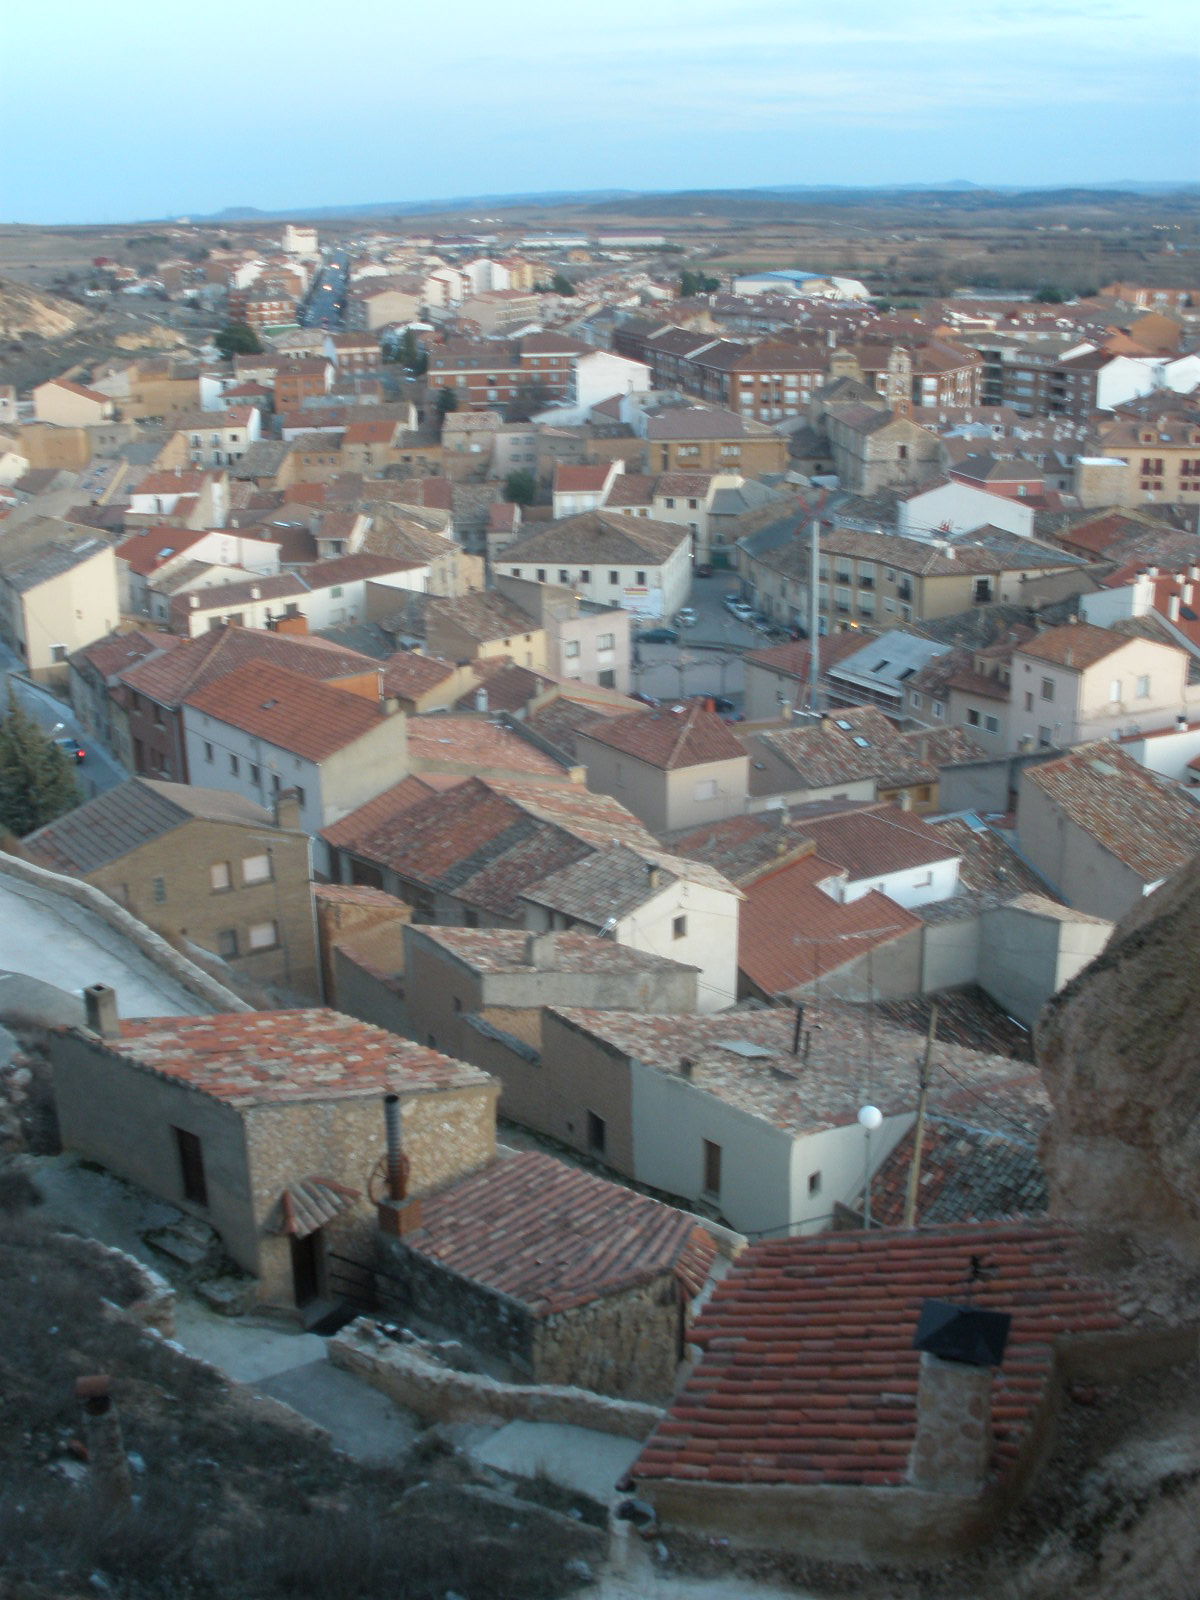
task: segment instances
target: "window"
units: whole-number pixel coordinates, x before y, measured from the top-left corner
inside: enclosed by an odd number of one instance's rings
[[[154,903],[159,904],[165,903],[167,897],[166,882],[165,877],[157,876],[152,879],[152,890]]]
[[[975,709],[971,708],[966,711],[966,720],[969,725],[975,727],[979,727],[981,720],[980,713]]]
[[[569,573],[567,569],[559,569],[558,580],[560,584],[569,584]]]
[[[248,943],[250,950],[263,950],[275,948],[279,944],[277,923],[273,919],[256,924],[251,925],[248,931]]]
[[[261,775],[260,768],[255,764],[249,764],[249,777],[251,782],[256,785],[261,785]]]
[[[608,651],[613,649],[615,645],[615,636],[610,633],[597,636],[596,646],[598,651]]]
[[[229,890],[232,885],[230,866],[229,862],[215,862],[210,867],[210,886],[213,892],[219,892]]]
[[[218,953],[222,958],[228,959],[237,957],[239,952],[238,935],[235,929],[219,930],[217,935]]]
[[[703,1140],[703,1193],[711,1195],[719,1195],[721,1186],[721,1164],[722,1150],[721,1146],[708,1140]]]
[[[685,937],[687,933],[687,919],[685,915],[680,915],[673,918],[672,929],[673,938],[677,940]]]
[[[214,751],[211,743],[205,741],[204,746],[204,759],[207,764],[212,764],[214,759]]]
[[[1032,692],[1026,692],[1024,696],[1024,708],[1026,712],[1032,712],[1034,708],[1034,697]]]
[[[591,573],[590,569],[584,569],[580,571],[579,580],[580,584],[589,584],[591,581]]]
[[[945,711],[944,703],[940,701],[934,700],[931,703],[931,708],[935,719],[944,719]]]
[[[237,755],[231,753],[229,756],[229,770],[231,775],[238,775],[239,771],[239,759]]]
[[[646,586],[646,573],[643,571],[637,571],[635,575],[635,581],[638,586]]]
[[[208,1201],[202,1146],[199,1136],[177,1127],[173,1128],[180,1165],[181,1180],[184,1198],[191,1203],[207,1207]]]
[[[1138,698],[1149,698],[1150,694],[1150,679],[1148,675],[1142,675],[1137,678],[1136,683],[1136,694]]]
[[[987,715],[984,720],[985,731],[995,734],[999,732],[999,721],[997,717],[993,715]]]
[[[587,1118],[587,1144],[589,1149],[597,1154],[604,1154],[606,1149],[606,1123],[604,1118],[589,1110],[586,1114]]]
[[[574,659],[579,657],[580,653],[580,642],[575,640],[565,642],[564,647],[564,656],[568,659]]]
[[[272,864],[270,852],[248,857],[242,859],[242,880],[245,885],[250,885],[268,881],[272,878]]]
[[[920,694],[915,692],[910,694],[910,702],[913,709],[920,710],[923,705],[923,700]]]
[[[1054,681],[1048,677],[1041,680],[1040,692],[1040,696],[1043,701],[1053,701],[1055,697],[1055,690]]]
[[[608,580],[610,585],[615,586],[619,584],[619,573],[615,570],[610,570]]]
[[[694,785],[693,795],[695,800],[709,800],[717,797],[718,787],[716,779],[706,779],[697,781]]]
[[[809,1197],[815,1197],[821,1192],[822,1175],[819,1170],[808,1175],[807,1185]]]
[[[1038,733],[1038,743],[1040,748],[1049,748],[1051,745],[1051,729],[1046,726],[1039,726]]]
[[[1118,678],[1110,681],[1109,692],[1109,698],[1110,702],[1120,702],[1122,698],[1122,680]]]
[[[335,586],[331,588],[331,598],[337,599],[343,597],[343,586]]]
[[[536,581],[542,583],[546,582],[546,569],[536,569]]]
[[[302,809],[305,804],[305,791],[303,787],[299,785],[292,785],[293,790],[297,797],[297,803]]]

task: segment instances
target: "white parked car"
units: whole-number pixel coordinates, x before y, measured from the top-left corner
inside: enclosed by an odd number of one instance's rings
[[[674,618],[675,626],[686,628],[693,626],[699,621],[696,611],[691,607],[684,607],[677,612]]]

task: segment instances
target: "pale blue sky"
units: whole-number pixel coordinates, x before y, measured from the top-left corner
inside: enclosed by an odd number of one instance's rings
[[[270,209],[552,189],[749,187],[765,184],[879,184],[954,180],[1036,186],[1116,180],[1195,181],[1200,175],[1194,0],[1044,0],[1043,5],[976,0],[849,0],[842,5],[789,0],[463,0],[438,6],[406,0],[204,0],[182,7],[140,0],[54,0],[6,9],[0,53],[5,152],[0,168],[0,222],[103,221],[206,213],[239,204]]]

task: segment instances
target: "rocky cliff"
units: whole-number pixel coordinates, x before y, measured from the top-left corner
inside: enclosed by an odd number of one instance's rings
[[[1104,952],[1049,1004],[1036,1031],[1036,1055],[1055,1109],[1042,1149],[1055,1210],[1089,1223],[1169,1236],[1176,1249],[1200,1257],[1200,861],[1199,857],[1121,922]]]

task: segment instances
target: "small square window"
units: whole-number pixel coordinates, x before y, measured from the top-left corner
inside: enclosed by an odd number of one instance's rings
[[[684,915],[674,917],[672,924],[672,930],[673,938],[677,940],[686,937],[687,933],[687,917]]]
[[[231,889],[231,877],[230,866],[228,862],[217,862],[210,865],[210,887],[215,892]]]
[[[271,920],[251,925],[248,931],[248,943],[250,950],[264,950],[274,948],[278,945],[278,929],[275,920]]]
[[[218,932],[217,936],[218,954],[225,959],[234,958],[238,955],[238,935],[236,929],[225,929]]]
[[[242,879],[244,885],[251,885],[268,881],[272,878],[272,866],[271,857],[269,852],[242,859]]]
[[[1054,701],[1054,683],[1052,679],[1048,678],[1042,678],[1040,688],[1040,696],[1043,701]]]

